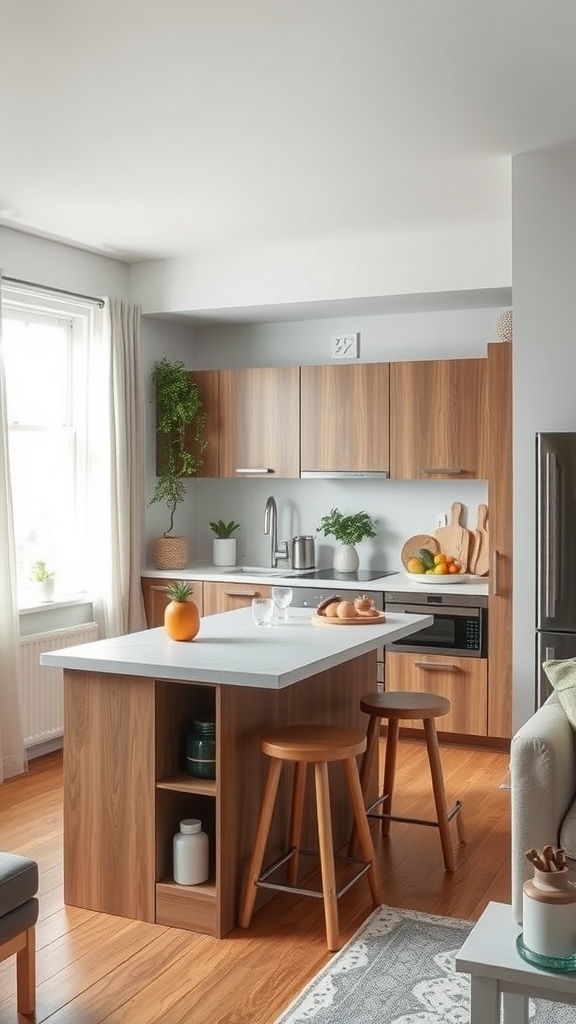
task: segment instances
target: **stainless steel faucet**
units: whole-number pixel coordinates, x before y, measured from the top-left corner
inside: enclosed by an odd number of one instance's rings
[[[264,531],[265,535],[270,534],[270,566],[275,568],[279,559],[284,561],[289,559],[288,545],[287,540],[278,545],[277,538],[277,522],[278,516],[277,505],[274,497],[270,496],[266,501],[264,519]]]

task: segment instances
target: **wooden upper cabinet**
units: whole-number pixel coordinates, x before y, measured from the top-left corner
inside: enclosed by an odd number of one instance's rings
[[[198,387],[206,420],[202,433],[202,438],[208,443],[201,455],[203,464],[198,474],[201,477],[217,477],[219,473],[219,443],[220,423],[219,400],[219,370],[196,370],[188,372],[189,377],[193,379]],[[185,445],[188,451],[197,452],[198,448],[195,437],[195,430],[189,429],[185,436]],[[156,460],[157,472],[161,462],[161,445],[160,438],[156,434]]]
[[[247,476],[298,478],[300,471],[299,445],[300,413],[300,367],[274,367],[225,370],[220,371],[220,476],[236,478]]]
[[[301,366],[301,472],[353,471],[389,472],[389,390],[390,368],[388,363],[361,363],[356,364],[313,366]]]
[[[402,362],[390,364],[390,447],[391,477],[397,479],[487,479],[487,360],[483,358]]]

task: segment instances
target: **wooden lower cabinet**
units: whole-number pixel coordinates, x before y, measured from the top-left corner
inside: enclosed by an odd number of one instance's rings
[[[203,585],[203,615],[206,616],[243,607],[249,607],[253,598],[258,597],[272,597],[272,587],[268,585],[254,584],[206,582]]]
[[[166,591],[167,586],[174,581],[172,578],[141,577],[141,586],[148,629],[164,625],[164,611],[169,601]],[[203,585],[201,581],[189,580],[193,588],[193,599],[197,605],[201,616],[204,614],[203,607]]]
[[[487,661],[483,659],[433,655],[425,655],[391,652],[387,650],[385,657],[385,687],[387,691],[400,690],[435,693],[450,700],[452,709],[448,715],[436,720],[437,731],[485,737],[488,733],[487,709],[488,705]],[[407,720],[400,724],[410,728],[422,728],[422,722]]]

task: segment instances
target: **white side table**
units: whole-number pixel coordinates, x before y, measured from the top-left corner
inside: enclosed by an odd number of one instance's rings
[[[456,958],[456,970],[471,974],[471,991],[470,1024],[500,1024],[500,1011],[502,1007],[502,1024],[528,1024],[528,997],[543,999],[576,1006],[576,972],[557,973],[541,970],[524,961],[516,949],[516,939],[522,928],[514,921],[511,906],[492,902],[487,907],[461,948]]]

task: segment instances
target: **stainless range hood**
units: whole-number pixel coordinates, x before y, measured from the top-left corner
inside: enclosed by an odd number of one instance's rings
[[[310,471],[304,470],[300,472],[300,478],[305,479],[315,478],[346,479],[362,478],[373,479],[388,479],[390,474],[386,471],[352,471],[330,470],[318,470]]]

